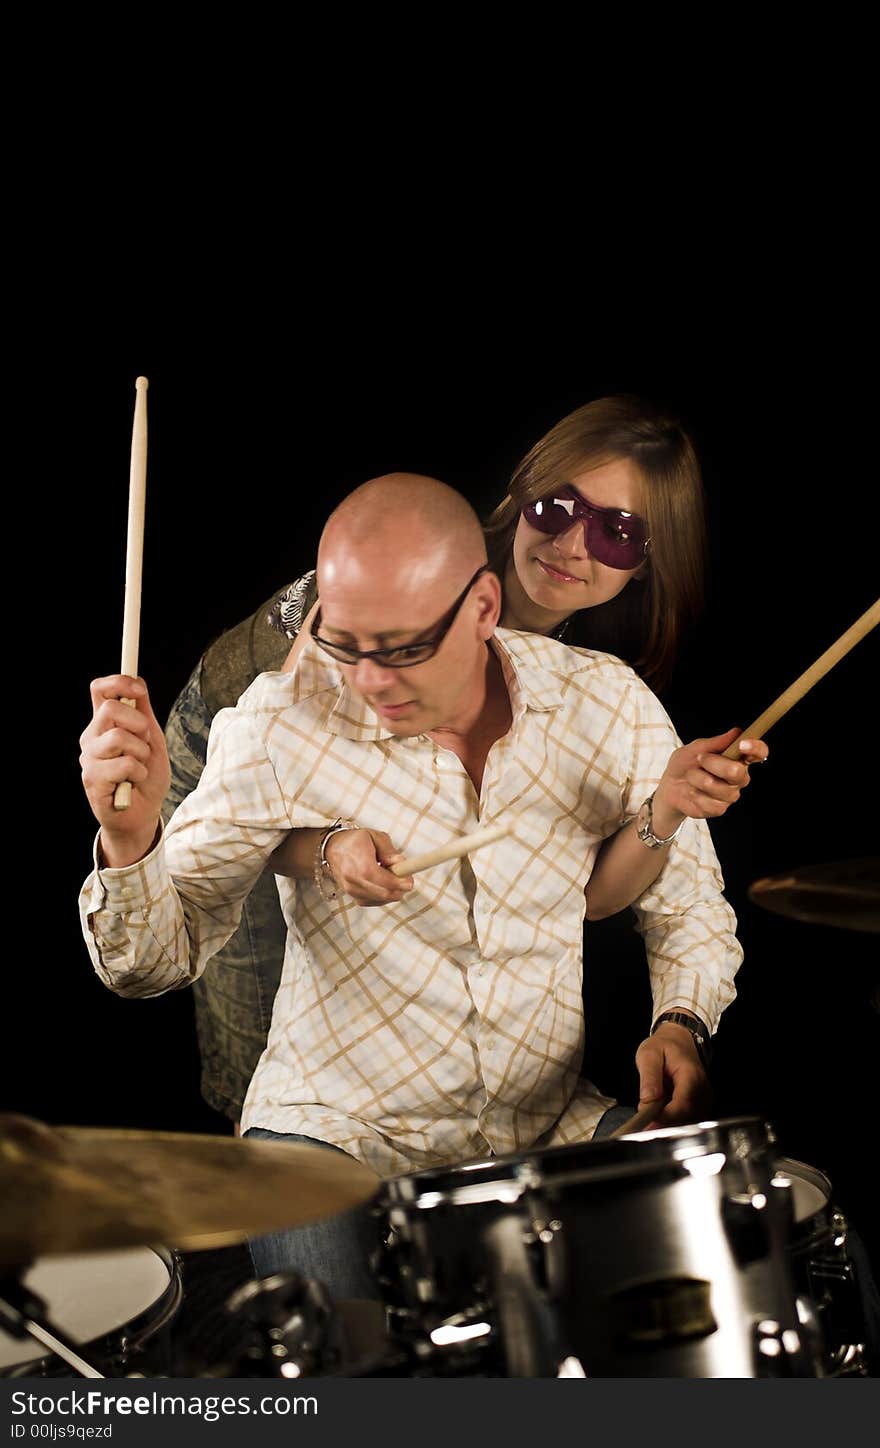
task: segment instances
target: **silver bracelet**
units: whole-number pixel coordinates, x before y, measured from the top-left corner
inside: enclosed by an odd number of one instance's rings
[[[313,874],[316,887],[324,900],[330,902],[336,899],[338,894],[331,868],[326,856],[326,846],[333,835],[342,831],[360,828],[352,819],[338,818],[321,836],[316,850]]]
[[[664,838],[658,837],[653,831],[653,806],[654,794],[652,793],[642,804],[636,817],[636,831],[638,839],[650,849],[664,848],[672,844],[678,837],[685,822],[684,818],[670,835]]]

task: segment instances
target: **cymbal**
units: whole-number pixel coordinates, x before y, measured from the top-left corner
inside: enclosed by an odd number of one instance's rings
[[[798,920],[868,932],[880,932],[880,856],[804,867],[789,874],[759,879],[749,886],[749,897],[760,906]]]
[[[0,1268],[19,1265],[46,1254],[153,1244],[185,1249],[212,1248],[335,1215],[368,1200],[378,1189],[380,1178],[370,1169],[343,1153],[304,1143],[257,1141],[194,1134],[74,1127],[51,1127],[22,1115],[0,1114]]]

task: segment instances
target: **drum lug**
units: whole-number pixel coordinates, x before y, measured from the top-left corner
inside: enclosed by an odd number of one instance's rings
[[[553,1243],[556,1234],[562,1230],[562,1222],[557,1219],[546,1221],[539,1219],[534,1219],[523,1233],[523,1240],[527,1246],[532,1246],[539,1242],[545,1246]]]
[[[483,1235],[493,1299],[496,1307],[499,1335],[503,1350],[507,1376],[521,1378],[556,1377],[559,1359],[555,1337],[555,1330],[533,1272],[521,1224],[514,1216],[500,1216],[484,1228]],[[540,1225],[539,1239],[548,1233],[552,1242],[554,1234],[541,1222],[533,1225]]]
[[[778,1321],[765,1319],[753,1324],[753,1357],[756,1378],[781,1378],[815,1376],[815,1366],[811,1359],[811,1354],[805,1350],[803,1338],[808,1330],[805,1326],[799,1331],[792,1328],[783,1328]]]
[[[835,1209],[832,1213],[831,1218],[831,1227],[834,1234],[833,1245],[836,1249],[845,1246],[848,1229],[848,1225],[845,1217],[839,1209]]]
[[[721,1206],[722,1221],[736,1261],[742,1267],[765,1258],[770,1250],[771,1242],[767,1218],[768,1197],[763,1192],[751,1190],[746,1192],[728,1195],[723,1200]]]
[[[820,1377],[825,1375],[822,1369],[824,1350],[823,1332],[813,1302],[800,1293],[795,1300],[795,1304],[800,1333],[804,1340],[806,1348],[815,1368],[815,1375]]]

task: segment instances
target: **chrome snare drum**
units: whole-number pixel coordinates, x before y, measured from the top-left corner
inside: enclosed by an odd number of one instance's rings
[[[78,1345],[85,1360],[106,1376],[123,1376],[131,1371],[143,1376],[163,1376],[170,1372],[170,1326],[183,1300],[180,1272],[174,1256],[163,1248],[140,1248],[94,1253],[61,1254],[37,1259],[22,1277],[23,1286],[45,1303],[45,1321],[69,1342]],[[32,1337],[15,1338],[0,1329],[0,1377],[76,1376],[76,1372],[53,1353],[46,1354]]]
[[[782,1182],[771,1188],[775,1164],[771,1133],[758,1118],[739,1118],[467,1163],[455,1168],[415,1172],[385,1184],[385,1201],[390,1231],[385,1269],[392,1331],[439,1374],[473,1372],[514,1376],[621,1376],[742,1377],[817,1374],[812,1342],[800,1325],[787,1248],[792,1198]]]

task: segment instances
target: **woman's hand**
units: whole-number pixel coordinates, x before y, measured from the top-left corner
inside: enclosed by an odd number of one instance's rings
[[[325,856],[336,886],[361,905],[366,906],[396,903],[413,888],[413,877],[397,878],[388,867],[404,857],[396,850],[386,832],[358,829],[340,831],[330,838],[325,848]]]
[[[386,832],[363,829],[345,829],[332,834],[326,844],[324,853],[334,884],[339,891],[343,891],[357,903],[365,906],[395,903],[413,888],[412,877],[397,878],[388,868],[403,857],[393,845]],[[298,879],[311,879],[314,873],[316,852],[326,831],[320,828],[299,828],[290,832],[269,858],[268,867],[276,874]]]
[[[741,762],[723,758],[724,752],[737,738],[739,730],[733,729],[720,736],[698,739],[674,751],[654,794],[652,808],[654,833],[663,838],[671,835],[684,818],[718,818],[739,799],[741,792],[749,783],[749,765],[767,760],[769,749],[762,740],[739,739]]]

